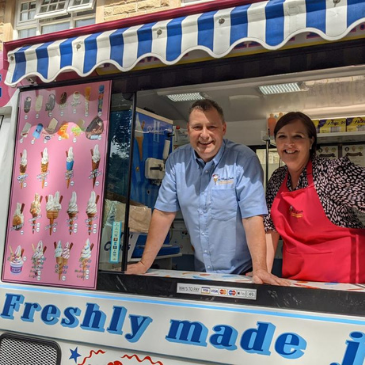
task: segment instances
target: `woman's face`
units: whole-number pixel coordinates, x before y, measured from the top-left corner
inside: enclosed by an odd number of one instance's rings
[[[288,167],[289,171],[302,171],[306,165],[310,157],[310,149],[314,141],[314,137],[309,138],[306,128],[301,120],[296,120],[281,128],[277,133],[275,138],[278,152],[282,160]]]

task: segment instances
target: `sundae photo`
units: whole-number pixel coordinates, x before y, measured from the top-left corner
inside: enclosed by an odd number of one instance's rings
[[[18,245],[14,253],[9,245],[11,254],[10,259],[10,271],[11,273],[16,275],[21,273],[24,262],[23,257],[24,249],[22,249],[20,245]]]

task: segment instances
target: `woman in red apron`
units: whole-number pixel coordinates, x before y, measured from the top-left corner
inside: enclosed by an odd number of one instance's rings
[[[283,277],[299,280],[351,283],[365,283],[365,228],[359,218],[360,214],[365,213],[365,169],[350,162],[347,157],[332,160],[315,157],[317,139],[315,126],[309,117],[299,112],[292,112],[281,117],[275,127],[274,134],[278,152],[285,165],[274,172],[267,186],[267,199],[269,214],[265,219],[265,225],[268,247],[268,262],[272,263],[280,235],[283,240]]]

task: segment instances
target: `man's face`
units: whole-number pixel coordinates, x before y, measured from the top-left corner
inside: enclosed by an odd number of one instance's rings
[[[190,115],[188,125],[188,132],[191,145],[200,158],[205,162],[212,160],[219,150],[222,144],[224,136],[226,132],[226,124],[222,119],[216,109],[213,108],[207,111],[196,109],[193,110]]]

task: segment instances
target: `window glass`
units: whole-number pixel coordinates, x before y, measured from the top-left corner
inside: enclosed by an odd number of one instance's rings
[[[103,229],[102,233],[100,251],[99,268],[103,270],[121,270],[122,252],[124,237],[125,227],[122,225],[122,235],[119,246],[113,241],[113,246],[111,243],[112,230],[114,223],[123,222],[125,221],[124,217],[128,194],[129,170],[129,165],[131,162],[131,155],[130,151],[131,143],[131,129],[133,114],[133,94],[125,95],[119,92],[112,94],[109,130],[109,153],[107,171],[105,182],[106,190],[104,205]],[[110,259],[114,255],[114,260]]]
[[[42,34],[47,34],[52,32],[95,24],[95,0],[54,0],[30,1],[18,0],[16,10],[14,26],[14,39],[20,39]]]
[[[42,26],[41,31],[42,34],[46,34],[63,30],[69,29],[70,27],[70,22],[62,22],[64,23],[59,23],[46,25]]]
[[[76,20],[75,24],[77,28],[78,27],[89,25],[95,24],[95,18],[87,18],[89,19],[84,19]]]
[[[34,19],[35,13],[36,3],[37,2],[34,1],[30,2],[22,3],[20,9],[19,20],[22,21],[26,21]]]
[[[76,6],[85,5],[92,4],[93,2],[93,0],[71,0],[70,5],[71,6]]]
[[[206,2],[210,2],[214,0],[181,0],[181,6],[193,5],[202,3]]]
[[[30,28],[26,29],[23,29],[18,31],[18,38],[21,39],[34,36],[36,35],[36,28]]]
[[[50,12],[58,10],[63,10],[65,9],[68,2],[68,0],[51,0],[51,2],[48,0],[43,0],[43,1],[40,7],[40,11],[38,12],[43,13]]]

